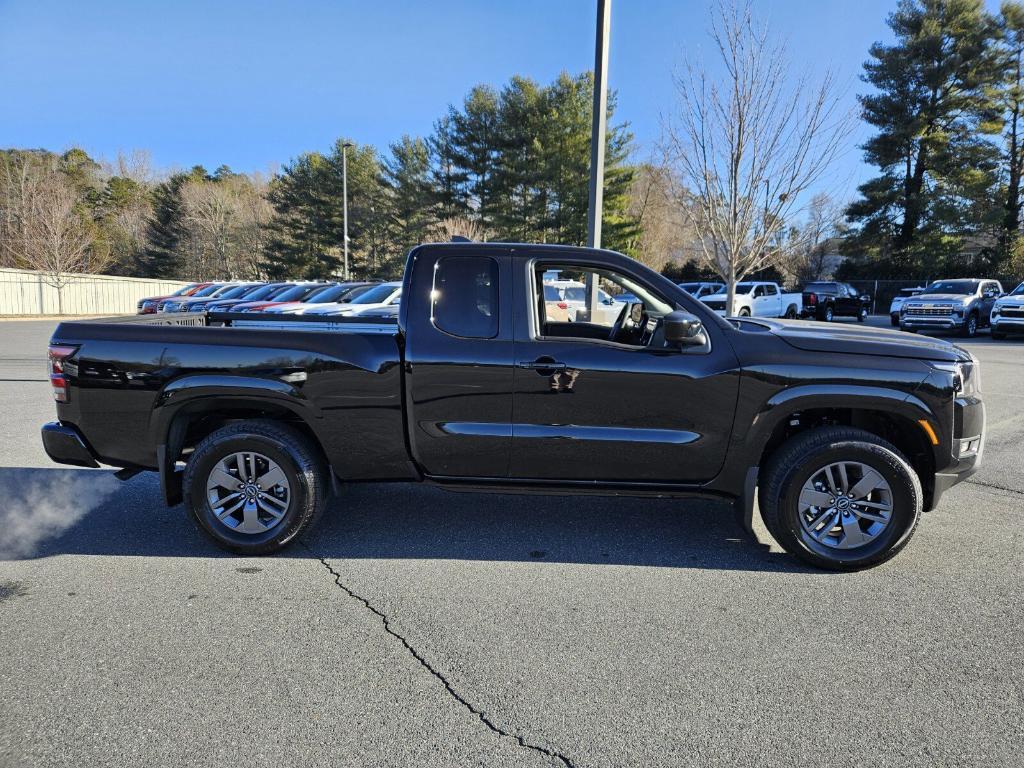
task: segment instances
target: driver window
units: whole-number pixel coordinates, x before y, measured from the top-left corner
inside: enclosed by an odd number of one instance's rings
[[[754,290],[754,298],[762,297],[764,294],[764,290],[763,286],[756,286]]]
[[[621,343],[643,344],[649,323],[653,329],[658,319],[672,310],[671,306],[625,276],[602,270],[592,270],[582,266],[554,266],[550,264],[536,264],[534,268],[534,281],[537,303],[537,336],[583,338],[610,340],[613,330],[620,335],[614,340]],[[587,288],[591,281],[596,285],[596,307],[589,306]]]

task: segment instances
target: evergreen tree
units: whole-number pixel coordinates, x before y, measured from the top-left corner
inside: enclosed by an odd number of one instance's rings
[[[435,207],[435,192],[431,185],[431,159],[427,142],[422,139],[403,136],[401,140],[390,147],[391,156],[383,163],[382,172],[387,191],[386,207],[388,212],[387,231],[389,241],[398,255],[404,255],[411,247],[431,239],[431,231],[437,221]]]
[[[987,137],[1000,129],[989,86],[996,81],[997,64],[991,45],[995,29],[980,0],[902,0],[888,22],[896,37],[895,45],[873,44],[863,77],[876,90],[860,97],[864,119],[878,131],[864,146],[866,161],[878,167],[882,174],[859,187],[861,197],[848,208],[848,218],[859,225],[848,246],[876,256],[894,256],[908,262],[939,252],[956,250],[961,234],[980,229],[992,219],[991,195],[996,173],[996,153]]]
[[[1006,181],[1004,212],[1002,224],[1005,231],[1004,239],[1010,240],[1019,231],[1021,207],[1021,181],[1024,174],[1024,103],[1024,5],[1017,2],[1003,2],[999,22],[1001,36],[1001,63],[1004,76],[997,89],[999,104],[1003,110],[1005,123],[1003,164]]]
[[[148,244],[142,256],[142,263],[138,271],[142,275],[148,277],[179,277],[181,264],[179,249],[183,235],[181,218],[182,212],[181,189],[187,182],[208,180],[209,176],[203,167],[196,165],[188,173],[175,173],[165,181],[157,184],[152,193],[153,207],[153,214],[147,228],[146,239]],[[192,278],[201,278],[205,276],[188,276]]]
[[[266,269],[272,276],[317,278],[339,275],[343,273],[344,219],[343,151],[347,159],[350,274],[354,276],[377,274],[386,262],[394,256],[385,239],[385,222],[388,211],[377,151],[369,146],[350,146],[345,150],[346,140],[338,139],[329,155],[309,153],[300,156],[284,168],[271,184],[269,198],[276,212],[270,226],[272,235]]]

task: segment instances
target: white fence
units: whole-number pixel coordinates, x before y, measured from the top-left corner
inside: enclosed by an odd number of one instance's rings
[[[45,274],[33,271],[0,268],[0,315],[97,315],[135,313],[139,298],[171,294],[188,283],[178,281],[156,280],[101,275],[65,274],[60,278],[67,281],[58,292],[53,280]]]

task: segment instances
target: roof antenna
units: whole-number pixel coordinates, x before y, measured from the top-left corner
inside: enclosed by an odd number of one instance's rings
[[[455,243],[467,243],[474,242],[470,238],[460,235],[453,235],[450,242]]]

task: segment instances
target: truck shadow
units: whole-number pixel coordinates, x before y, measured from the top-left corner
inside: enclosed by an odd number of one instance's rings
[[[347,486],[332,502],[316,528],[278,557],[345,559],[428,559],[622,565],[752,571],[812,571],[797,561],[753,541],[741,529],[729,503],[701,500],[455,493],[423,485],[369,484]],[[147,472],[121,484],[106,470],[0,468],[0,498],[7,499],[0,513],[0,561],[65,555],[232,558],[209,542],[190,521],[183,507],[164,508],[156,476]]]

